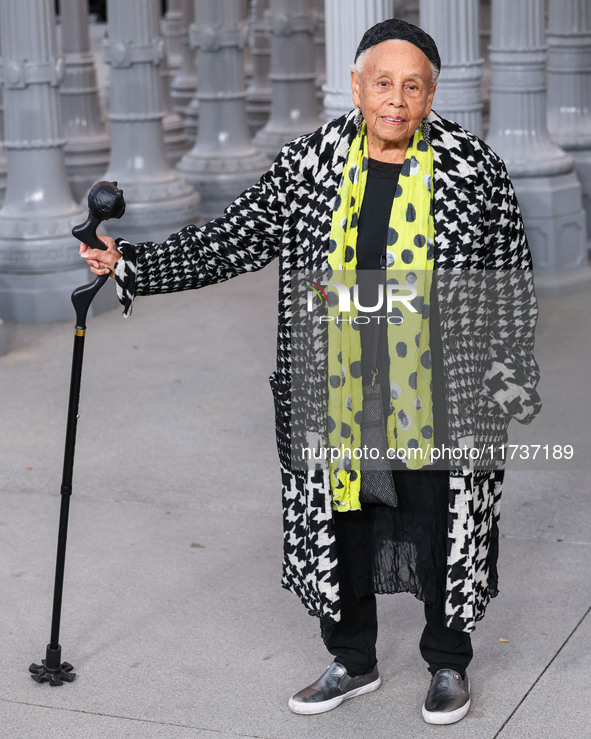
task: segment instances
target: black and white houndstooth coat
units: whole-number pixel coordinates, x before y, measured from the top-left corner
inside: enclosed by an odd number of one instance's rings
[[[281,261],[278,307],[277,368],[269,378],[274,396],[282,485],[284,530],[283,586],[297,594],[311,613],[331,622],[340,620],[337,558],[327,469],[293,470],[290,464],[290,406],[292,315],[291,275],[297,270],[316,272],[326,269],[333,206],[355,128],[354,111],[284,146],[269,171],[227,208],[224,215],[200,227],[188,226],[161,244],[132,244],[118,239],[123,256],[116,266],[118,296],[129,314],[134,296],[198,288],[262,268],[276,257]],[[443,357],[450,442],[472,448],[503,444],[510,417],[528,423],[539,410],[538,371],[533,352],[537,305],[531,282],[531,260],[516,197],[502,161],[482,141],[458,125],[430,113],[434,163],[435,269],[445,277],[439,289]],[[450,472],[446,605],[446,620],[449,627],[470,632],[496,592],[496,582],[489,570],[489,553],[496,543],[503,470],[467,461]]]

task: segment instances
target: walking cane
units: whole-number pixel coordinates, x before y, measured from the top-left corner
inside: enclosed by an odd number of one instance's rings
[[[76,289],[71,297],[76,315],[76,319],[70,387],[61,493],[61,503],[58,536],[51,633],[50,641],[46,649],[46,656],[41,665],[33,663],[29,668],[32,679],[40,683],[49,681],[51,686],[63,685],[63,681],[72,682],[76,676],[70,663],[61,661],[61,649],[59,637],[69,509],[71,494],[81,378],[87,313],[92,301],[109,276],[100,274],[94,281]],[[93,248],[106,250],[106,245],[96,236],[96,229],[103,220],[122,217],[125,211],[123,192],[117,188],[117,182],[104,182],[95,183],[88,195],[89,214],[85,223],[75,226],[72,231],[75,237]]]

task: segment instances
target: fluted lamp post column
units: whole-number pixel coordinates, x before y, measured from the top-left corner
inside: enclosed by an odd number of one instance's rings
[[[562,150],[550,136],[546,122],[546,50],[544,28],[544,0],[494,0],[492,7],[492,21],[490,54],[492,75],[491,90],[490,132],[487,141],[505,161],[515,187],[522,211],[534,262],[537,269],[536,286],[539,292],[560,293],[583,283],[588,284],[591,274],[587,264],[584,217],[581,186],[574,172],[573,158]]]
[[[199,196],[169,165],[166,156],[163,133],[163,121],[164,115],[159,67],[164,49],[159,33],[159,0],[113,0],[108,5],[108,38],[105,48],[106,58],[111,67],[110,82],[111,163],[106,178],[117,181],[124,192],[127,205],[125,215],[111,227],[130,241],[149,240],[160,241],[189,223],[196,222],[199,216]]]
[[[65,64],[65,75],[60,89],[64,131],[66,139],[65,155],[68,178],[75,198],[81,201],[95,182],[102,179],[109,163],[110,142],[105,129],[100,103],[89,33],[89,17],[87,5],[79,0],[61,0],[60,13],[62,33],[62,48]]]
[[[7,164],[6,151],[4,147],[4,143],[3,120],[4,116],[3,107],[3,92],[0,84],[0,208],[3,202],[6,188]],[[1,57],[0,59],[0,76],[1,74]]]
[[[191,147],[191,143],[186,134],[184,120],[174,109],[173,103],[170,92],[170,87],[171,77],[166,54],[164,54],[160,64],[162,103],[164,111],[163,127],[165,147],[169,164],[174,167],[182,157]]]
[[[477,135],[482,137],[482,108],[481,89],[483,62],[479,52],[479,0],[420,0],[420,25],[436,42],[443,63],[438,81],[434,108],[439,114],[456,122]]]
[[[185,32],[183,14],[182,10],[183,0],[167,0],[166,5],[166,11],[162,22],[163,36],[165,41],[168,64],[168,69],[172,77],[181,66],[183,36]]]
[[[268,7],[268,0],[252,0],[249,32],[251,51],[253,62],[253,76],[247,91],[247,98],[246,107],[249,129],[253,135],[266,124],[270,114],[272,93],[269,77],[270,69],[270,34],[265,18],[265,13]]]
[[[195,93],[185,111],[185,127],[186,133],[190,141],[194,144],[197,138],[197,134],[199,125],[199,117],[200,113],[199,106],[199,101],[197,93],[199,85],[199,73],[197,69],[197,57],[196,40],[198,36],[196,21],[200,18],[202,9],[201,0],[190,0],[193,7],[193,21],[189,28],[189,46],[193,55],[194,62],[197,73],[197,80]]]
[[[586,215],[588,245],[591,249],[591,3],[587,0],[551,0],[549,8],[548,47],[548,125],[550,132],[558,144],[574,158],[576,172],[583,188],[583,203]]]
[[[7,164],[6,155],[3,143],[4,138],[3,129],[3,114],[2,91],[2,87],[0,83],[0,208],[4,198],[6,183]],[[6,352],[6,341],[4,325],[0,316],[0,356],[3,356]]]
[[[243,49],[245,40],[245,30],[241,23],[241,8],[235,0],[199,0],[197,22],[191,30],[196,48],[200,82],[197,94],[200,114],[198,135],[195,146],[180,162],[177,169],[201,194],[203,218],[209,219],[220,215],[226,206],[245,189],[256,182],[270,166],[269,160],[253,146],[249,135],[245,106],[246,95],[244,81]]]
[[[323,88],[324,94],[324,119],[330,120],[349,112],[353,109],[350,68],[353,63],[356,49],[365,31],[377,23],[393,16],[393,0],[373,0],[361,3],[356,0],[325,0],[326,56],[326,82]]]
[[[488,52],[490,44],[491,24],[491,0],[480,0],[479,7],[479,27],[480,49],[480,55],[483,59],[488,60]],[[483,116],[483,124],[486,131],[488,122],[490,103],[490,81],[491,73],[490,66],[486,60],[483,67],[482,86]]]
[[[326,32],[325,23],[324,0],[313,0],[313,13],[315,20],[314,47],[315,49],[315,76],[316,96],[321,114],[323,111],[323,105],[324,97],[323,88],[326,83]]]
[[[4,130],[3,123],[4,117],[3,94],[2,86],[0,83],[0,208],[3,202],[6,188],[7,164],[6,151],[4,147]],[[1,59],[1,48],[0,51],[0,79],[1,77],[1,70],[2,66]]]
[[[187,109],[196,93],[197,77],[195,63],[195,53],[189,42],[189,29],[194,17],[193,0],[181,0],[182,32],[179,38],[180,50],[180,64],[171,82],[170,91],[174,111],[186,119]],[[192,145],[195,140],[195,136],[187,135]]]
[[[163,106],[165,113],[163,123],[165,146],[169,163],[174,167],[185,153],[191,148],[191,143],[186,135],[184,120],[174,108],[171,92],[171,85],[176,71],[180,66],[181,58],[180,53],[181,49],[182,23],[181,0],[167,0],[167,8],[165,16],[162,22],[163,35],[166,51],[161,61],[160,68],[162,83]]]
[[[2,87],[0,83],[0,207],[4,200],[6,185],[7,165],[6,152],[3,143],[4,139],[3,126],[3,112],[2,91]],[[6,346],[5,327],[0,316],[0,356],[3,356],[6,352]],[[1,68],[1,58],[0,60],[0,70]]]
[[[270,7],[266,14],[271,28],[271,67],[272,103],[269,121],[255,136],[253,144],[273,159],[284,144],[297,137],[315,130],[323,122],[318,118],[315,85],[315,58],[314,43],[315,21],[311,6],[311,0],[270,0]]]
[[[71,233],[71,228],[85,219],[86,213],[73,199],[66,176],[59,85],[63,77],[63,59],[58,58],[53,0],[20,0],[14,3],[3,0],[0,4],[0,29],[3,60],[5,146],[7,151],[8,171],[6,196],[0,214],[0,315],[7,321],[38,322],[68,319],[73,316],[70,296],[73,289],[87,280],[89,274],[78,254],[78,245]]]

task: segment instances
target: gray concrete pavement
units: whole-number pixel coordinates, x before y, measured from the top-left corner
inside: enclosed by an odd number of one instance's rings
[[[45,737],[262,737],[266,739],[431,737],[440,732],[453,739],[591,737],[585,709],[590,691],[591,605],[591,496],[583,461],[561,471],[521,470],[508,472],[502,508],[499,594],[474,634],[473,707],[462,723],[442,729],[424,724],[419,710],[430,678],[417,650],[423,607],[411,596],[380,596],[379,655],[383,687],[326,714],[309,717],[294,716],[287,708],[287,697],[321,673],[329,662],[316,625],[293,595],[281,589],[281,502],[274,438],[272,401],[267,379],[275,364],[276,267],[193,293],[138,299],[132,319],[123,320],[118,309],[89,320],[71,514],[61,639],[64,659],[76,665],[77,681],[55,689],[31,681],[27,665],[42,658],[49,633],[62,458],[73,324],[6,325],[8,355],[0,359],[1,426],[0,431],[0,565],[2,569],[0,725],[2,736],[18,739]],[[556,378],[564,373],[564,354],[556,355],[556,335],[547,327],[575,314],[584,295],[553,302],[541,324],[538,353],[544,373],[544,391],[551,399]],[[579,400],[588,409],[588,395]]]

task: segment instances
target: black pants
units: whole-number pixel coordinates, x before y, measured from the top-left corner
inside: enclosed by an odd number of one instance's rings
[[[377,663],[376,648],[377,631],[376,596],[366,596],[352,602],[341,601],[341,620],[324,639],[325,645],[337,662],[343,664],[351,676],[369,673]],[[443,622],[443,615],[440,610],[425,604],[424,607],[426,622],[419,644],[421,655],[428,664],[431,674],[442,668],[456,669],[463,677],[473,655],[470,634],[447,628]]]
[[[331,628],[322,632],[326,647],[336,660],[345,666],[350,676],[370,672],[378,661],[376,655],[377,626],[376,598],[371,583],[371,545],[368,544],[369,533],[375,525],[374,516],[381,516],[380,508],[335,514],[335,535],[339,557],[339,584],[341,597],[341,620]],[[449,479],[446,472],[395,473],[395,484],[398,485],[400,513],[393,514],[391,509],[383,515],[415,516],[416,532],[424,530],[440,533],[445,544]],[[473,656],[470,634],[445,627],[443,606],[424,605],[426,623],[419,644],[421,654],[433,675],[440,668],[451,668],[463,675]],[[445,556],[443,553],[434,564],[438,592],[443,594],[445,590]],[[413,527],[404,530],[418,538],[425,534],[415,533]],[[420,495],[429,496],[437,505],[427,505],[427,496],[421,501]],[[430,527],[421,525],[421,516],[426,525],[428,518]],[[439,601],[444,601],[444,595],[437,596]]]

